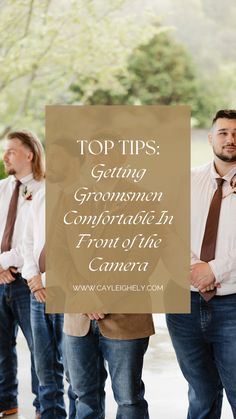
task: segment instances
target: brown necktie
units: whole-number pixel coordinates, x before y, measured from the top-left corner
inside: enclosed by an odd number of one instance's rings
[[[211,202],[206,223],[204,236],[203,238],[201,250],[200,259],[205,262],[209,262],[215,258],[215,252],[217,235],[221,204],[222,200],[222,187],[224,179],[220,178],[216,179],[218,186],[216,190]],[[205,292],[206,293],[200,293],[207,303],[216,293],[216,287],[214,290]]]
[[[44,273],[45,271],[45,245],[44,245],[39,257],[39,268],[41,273]]]
[[[16,220],[17,207],[19,194],[19,190],[21,183],[18,179],[16,182],[15,188],[13,192],[9,206],[6,223],[2,239],[1,246],[1,252],[5,252],[10,250],[11,248],[12,237],[13,235],[15,222]]]

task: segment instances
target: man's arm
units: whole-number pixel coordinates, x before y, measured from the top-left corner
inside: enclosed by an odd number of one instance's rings
[[[14,281],[15,279],[12,273],[17,271],[16,269],[12,268],[11,270],[9,269],[5,270],[1,268],[0,269],[0,285],[3,284],[8,284]]]
[[[46,301],[46,292],[44,288],[37,290],[34,294],[35,297],[37,301],[41,303],[45,303]]]
[[[219,258],[219,257],[209,262],[210,267],[218,283],[226,282],[230,275],[234,274],[235,279],[236,277],[236,248],[231,250],[230,250],[227,255]]]
[[[220,287],[223,282],[227,282],[228,276],[235,272],[235,279],[236,277],[236,249],[232,249],[234,250],[229,251],[228,255],[223,257],[214,259],[208,263],[204,262],[196,263],[191,266],[191,283],[194,287],[199,289],[199,291],[204,292],[207,287],[212,287],[214,284],[214,287]]]
[[[36,292],[36,291],[41,289],[44,288],[43,282],[42,281],[41,274],[38,274],[28,280],[28,285],[32,293]]]
[[[192,265],[191,266],[191,285],[192,285],[200,291],[203,292],[208,291],[221,286],[219,282],[217,282],[213,272],[209,264],[205,262],[199,262],[201,263],[196,263]]]
[[[39,272],[37,264],[35,260],[34,253],[34,229],[33,231],[34,219],[33,208],[31,208],[28,215],[26,225],[24,230],[23,239],[22,254],[23,252],[23,262],[22,275],[27,281],[39,274]]]

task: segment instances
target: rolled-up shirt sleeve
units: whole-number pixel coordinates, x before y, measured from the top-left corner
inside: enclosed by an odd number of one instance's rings
[[[23,264],[22,247],[22,245],[20,245],[15,248],[11,249],[10,251],[4,252],[1,254],[0,255],[0,264],[4,270],[6,270],[10,268],[10,267],[21,268]]]
[[[228,282],[232,283],[236,285],[236,249],[232,249],[232,250],[228,252],[227,256],[219,257],[209,262],[209,264],[213,272],[215,277],[218,282],[221,282],[226,284]]]
[[[191,250],[191,265],[202,262]]]

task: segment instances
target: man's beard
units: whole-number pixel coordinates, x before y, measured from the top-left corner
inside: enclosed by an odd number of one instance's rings
[[[228,163],[236,162],[236,154],[234,155],[226,155],[222,152],[223,153],[218,153],[213,149],[215,156],[219,158],[221,160],[225,162],[230,162]]]
[[[16,173],[15,169],[9,169],[5,168],[5,173],[8,175],[15,175]]]

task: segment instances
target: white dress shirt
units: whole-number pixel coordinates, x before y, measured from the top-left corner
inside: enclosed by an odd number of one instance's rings
[[[24,263],[22,271],[22,275],[27,281],[40,273],[39,264],[39,258],[42,250],[45,244],[45,188],[44,188],[38,192],[32,205],[28,216],[26,225],[24,233],[23,245],[23,249]],[[44,288],[46,286],[45,273],[43,273],[41,277]]]
[[[13,233],[11,250],[0,254],[0,264],[4,270],[10,267],[16,267],[20,273],[23,263],[22,246],[24,229],[30,208],[38,192],[44,185],[44,180],[40,181],[35,181],[32,173],[19,180],[23,183],[20,185],[16,220]],[[16,180],[15,176],[12,175],[7,178],[0,181],[0,244],[2,241],[6,223],[9,206],[12,195],[15,188]],[[29,198],[31,194],[32,199]]]
[[[236,293],[236,193],[230,193],[232,189],[229,182],[236,176],[236,165],[222,178],[226,180],[223,184],[223,197],[221,207],[218,230],[215,255],[215,259],[209,262],[211,268],[217,281],[221,283],[221,288],[217,288],[217,295],[224,295]],[[202,242],[207,218],[211,201],[217,186],[216,178],[221,176],[216,172],[213,162],[192,170],[191,185],[191,237],[192,263],[199,263]],[[190,287],[193,291],[197,291],[194,287]]]

